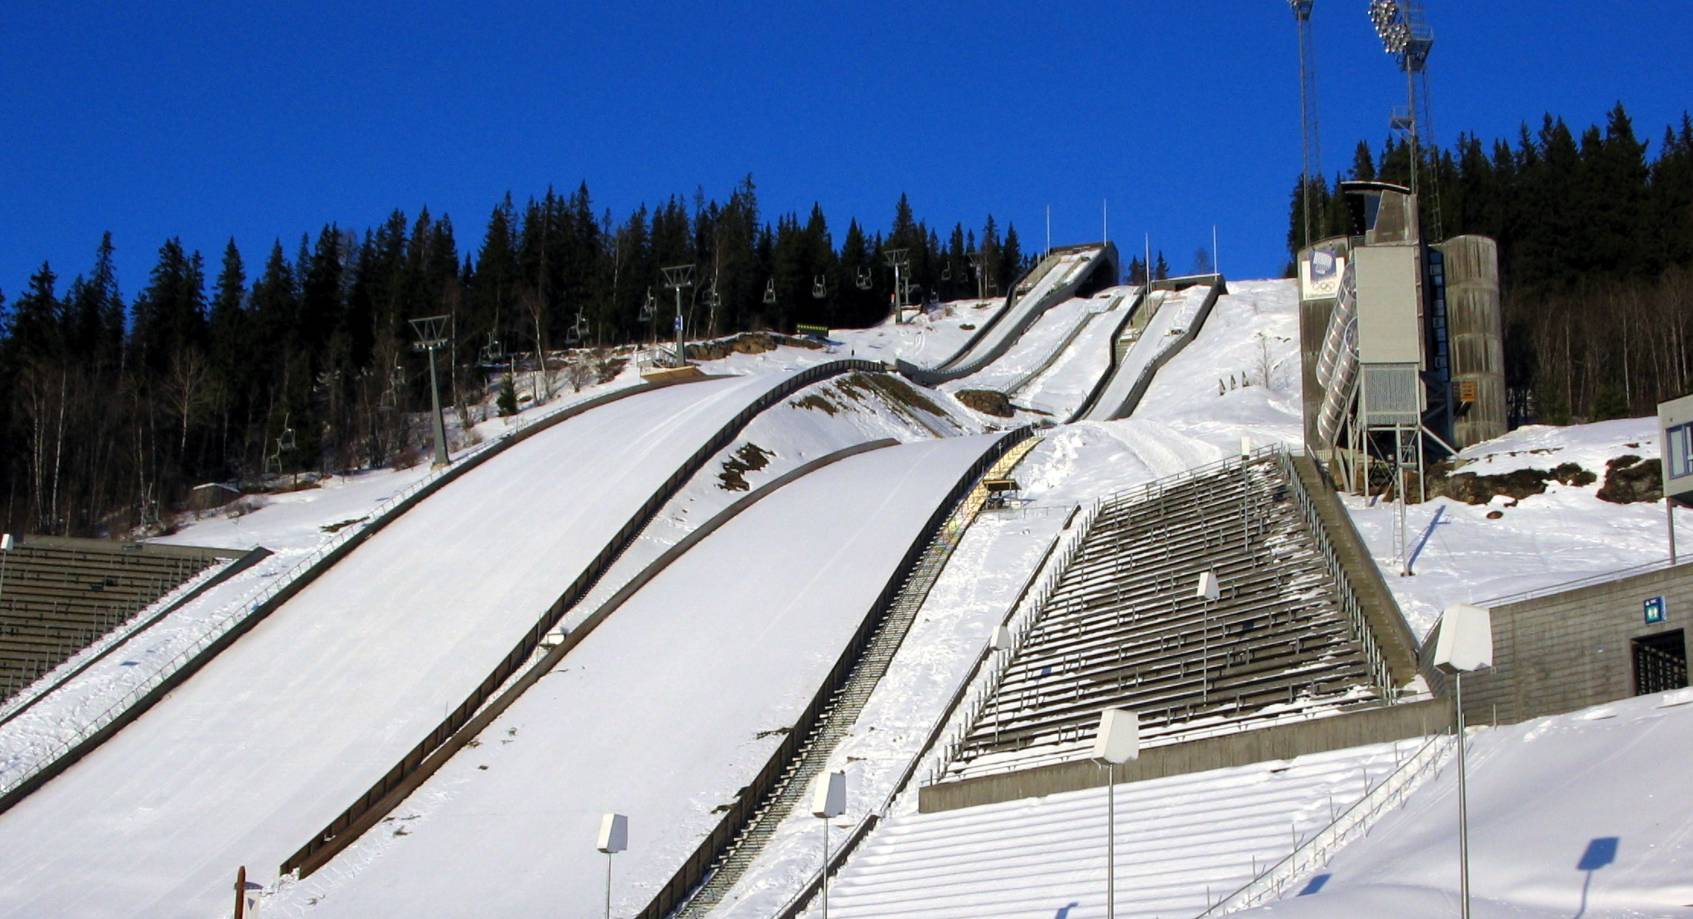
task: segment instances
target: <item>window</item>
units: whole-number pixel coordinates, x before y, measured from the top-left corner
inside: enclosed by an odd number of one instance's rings
[[[1667,429],[1664,446],[1670,477],[1677,478],[1693,475],[1693,423],[1686,423]]]

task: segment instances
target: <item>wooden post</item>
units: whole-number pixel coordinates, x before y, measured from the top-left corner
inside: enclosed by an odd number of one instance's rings
[[[244,919],[244,902],[246,886],[246,874],[244,865],[238,868],[235,884],[235,896],[234,919]]]

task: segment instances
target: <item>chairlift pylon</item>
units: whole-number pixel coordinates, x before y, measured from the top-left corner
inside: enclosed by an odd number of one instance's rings
[[[767,280],[767,285],[763,294],[763,303],[766,305],[773,305],[777,303],[777,296],[774,278]]]

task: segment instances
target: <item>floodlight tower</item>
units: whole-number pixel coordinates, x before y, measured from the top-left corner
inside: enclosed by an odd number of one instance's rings
[[[429,358],[432,405],[432,421],[435,443],[434,467],[443,467],[449,463],[436,373],[435,354],[447,344],[445,330],[449,317],[444,315],[409,319],[418,340],[413,344],[414,350],[428,352]]]
[[[665,287],[675,291],[676,301],[676,310],[674,322],[676,338],[676,354],[679,365],[686,365],[683,337],[684,322],[681,297],[682,289],[693,287],[695,264],[690,264],[665,267],[661,269]]]
[[[1302,191],[1303,247],[1312,244],[1311,188],[1313,179],[1321,176],[1320,148],[1316,102],[1314,50],[1310,21],[1314,0],[1289,0],[1289,5],[1296,19],[1299,48],[1300,90],[1300,107],[1302,130]]]
[[[1419,153],[1418,115],[1420,110],[1418,84],[1423,81],[1425,104],[1427,96],[1425,70],[1433,39],[1422,10],[1420,0],[1369,0],[1368,13],[1386,52],[1394,57],[1407,78],[1407,110],[1402,119],[1394,118],[1396,128],[1402,123],[1408,135],[1410,148],[1410,190],[1414,194],[1418,193]]]

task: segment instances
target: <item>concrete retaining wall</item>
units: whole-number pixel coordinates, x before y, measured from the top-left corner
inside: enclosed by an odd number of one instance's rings
[[[1642,574],[1491,608],[1494,667],[1464,676],[1465,717],[1472,722],[1512,723],[1633,696],[1634,690],[1632,639],[1682,630],[1684,653],[1691,651],[1686,637],[1693,628],[1693,563]],[[1428,665],[1439,630],[1438,624],[1425,639],[1422,651],[1423,670],[1432,688],[1445,693],[1447,680]],[[1665,622],[1649,625],[1644,622],[1643,601],[1662,596],[1666,606]]]
[[[1449,704],[1442,699],[1363,710],[1348,714],[1211,737],[1143,750],[1138,759],[1117,768],[1117,782],[1130,782],[1207,771],[1437,733],[1446,729],[1451,720]],[[1104,786],[1108,780],[1103,766],[1091,761],[1074,761],[1054,765],[927,786],[919,788],[918,812],[930,813]]]

